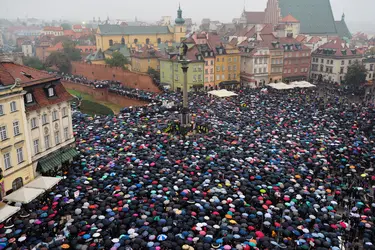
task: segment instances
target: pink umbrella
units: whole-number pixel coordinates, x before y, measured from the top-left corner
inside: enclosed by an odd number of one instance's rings
[[[225,245],[224,248],[226,250],[230,250],[232,247],[229,245]]]
[[[265,236],[263,232],[259,231],[256,231],[255,233],[258,239],[259,238],[263,238]]]

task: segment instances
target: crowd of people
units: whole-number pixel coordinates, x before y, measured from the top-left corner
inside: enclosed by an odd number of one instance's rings
[[[362,130],[370,125],[374,117],[374,107],[351,103],[339,98],[327,98],[314,90],[261,91],[253,89],[243,89],[236,96],[226,99],[211,98],[204,94],[194,93],[189,96],[189,106],[193,122],[208,124],[205,133],[192,132],[185,139],[174,133],[167,133],[162,129],[179,117],[176,109],[169,109],[158,103],[138,108],[125,108],[120,114],[113,116],[90,117],[77,112],[74,116],[76,146],[81,155],[74,161],[61,182],[44,196],[24,206],[20,212],[0,225],[0,249],[149,249],[153,250],[170,249],[206,250],[211,249],[317,249],[374,249],[375,238],[374,164],[375,153],[373,129]],[[179,103],[182,97],[176,93],[165,93],[155,98]]]
[[[61,74],[62,80],[74,83],[84,84],[94,88],[108,88],[109,91],[134,99],[150,102],[154,101],[156,94],[152,92],[127,87],[119,81],[107,80],[90,80],[83,76],[74,75],[66,74]]]

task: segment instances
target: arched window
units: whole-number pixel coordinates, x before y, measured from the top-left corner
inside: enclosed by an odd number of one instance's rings
[[[146,44],[149,44],[150,40],[148,37],[146,40]]]
[[[23,186],[23,181],[22,177],[19,177],[17,178],[13,181],[12,186],[13,191],[15,191],[19,189]]]
[[[158,38],[157,41],[158,44],[162,43],[161,42],[161,38]]]
[[[125,41],[124,37],[122,37],[121,42],[122,45],[125,45]]]
[[[111,38],[109,41],[109,46],[113,46],[113,40]]]
[[[180,33],[182,33],[182,28],[180,28]]]
[[[137,45],[138,40],[136,37],[134,40],[135,45],[136,43]]]

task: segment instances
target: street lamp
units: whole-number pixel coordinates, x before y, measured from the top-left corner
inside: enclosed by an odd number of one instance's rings
[[[180,64],[181,62],[181,67],[184,75],[183,92],[183,107],[181,111],[181,119],[180,117],[181,123],[181,133],[185,136],[187,133],[190,127],[190,118],[188,106],[188,96],[187,77],[188,79],[187,73],[188,69],[188,65],[190,62],[186,57],[188,46],[184,43],[182,43],[179,48],[179,53],[178,60]]]

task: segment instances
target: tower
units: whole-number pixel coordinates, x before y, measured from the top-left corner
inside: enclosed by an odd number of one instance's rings
[[[277,25],[279,22],[281,18],[281,13],[278,0],[268,0],[266,9],[265,10],[265,23],[270,24]]]
[[[345,14],[343,12],[341,20],[344,21],[345,19]]]
[[[184,38],[186,34],[186,30],[185,21],[182,17],[182,11],[179,4],[179,8],[177,12],[177,18],[175,19],[174,34],[174,41],[176,42],[180,42],[182,38]]]

